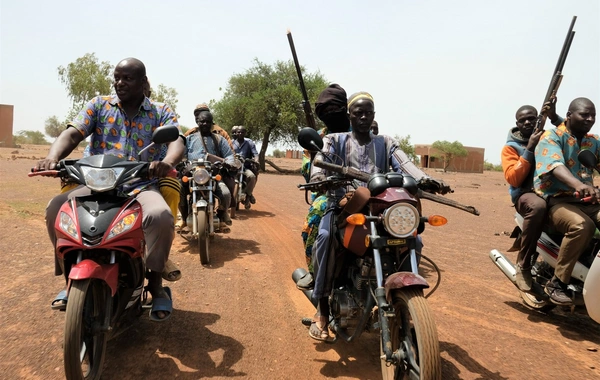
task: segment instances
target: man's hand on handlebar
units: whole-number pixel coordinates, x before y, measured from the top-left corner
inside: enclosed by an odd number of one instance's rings
[[[575,196],[583,201],[591,203],[598,203],[600,199],[600,191],[598,188],[591,186],[587,184],[581,183],[581,185],[575,188]]]
[[[418,183],[418,187],[424,191],[432,193],[438,193],[443,195],[448,193],[452,193],[454,191],[445,182],[441,180],[437,180],[430,178],[422,178]]]
[[[150,163],[149,168],[149,177],[152,178],[160,178],[165,177],[173,170],[172,166],[164,162],[160,161],[154,161]]]
[[[50,170],[54,170],[56,169],[59,161],[53,158],[47,157],[46,158],[37,162],[33,169],[34,172],[41,171]]]

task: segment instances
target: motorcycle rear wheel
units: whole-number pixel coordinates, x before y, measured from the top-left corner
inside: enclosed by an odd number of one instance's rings
[[[396,316],[389,319],[389,326],[393,353],[399,350],[404,351],[404,359],[396,365],[392,365],[381,359],[382,378],[386,380],[406,379],[441,380],[442,374],[440,351],[436,325],[426,300],[421,289],[409,288],[397,290],[393,293],[393,303]],[[383,355],[383,342],[381,338],[380,346],[381,354]],[[411,364],[411,357],[416,365]]]
[[[107,333],[99,331],[105,320],[106,303],[110,302],[107,289],[104,283],[99,280],[86,279],[79,281],[74,281],[69,293],[69,298],[66,311],[64,338],[64,367],[67,380],[91,380],[100,379],[107,345]]]
[[[236,212],[239,208],[238,203],[239,205],[239,194],[240,186],[238,182],[236,181],[233,192],[232,197],[233,202],[230,208],[230,216],[231,218],[235,218]]]
[[[198,212],[197,216],[198,236],[198,241],[199,253],[201,264],[205,265],[209,263],[210,259],[209,250],[209,241],[208,237],[209,233],[209,226],[207,218],[207,214],[206,210],[202,210],[202,212]]]

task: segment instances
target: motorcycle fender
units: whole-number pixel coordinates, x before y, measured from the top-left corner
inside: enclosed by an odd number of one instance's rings
[[[596,322],[600,323],[600,251],[596,256],[591,265],[583,286],[583,295],[588,315]]]
[[[206,200],[202,199],[201,199],[196,202],[196,208],[206,208],[208,206],[208,202]]]
[[[391,297],[391,293],[393,290],[408,287],[429,288],[429,285],[425,279],[421,276],[417,274],[410,272],[397,272],[392,274],[386,278],[384,286],[386,294],[386,298],[388,302],[392,303]]]
[[[117,288],[119,268],[117,264],[98,264],[92,260],[86,259],[72,266],[68,276],[70,280],[80,280],[94,278],[104,280],[110,288],[112,296],[115,295]]]

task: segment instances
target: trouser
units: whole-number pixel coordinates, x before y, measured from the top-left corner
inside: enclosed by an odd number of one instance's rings
[[[219,208],[219,210],[229,210],[231,203],[231,193],[228,186],[222,181],[219,181],[214,191],[214,196],[218,196],[222,204]],[[189,183],[182,183],[180,192],[179,209],[183,221],[186,222],[189,212],[188,197],[190,194],[190,187]]]
[[[536,252],[537,246],[537,242],[542,232],[546,220],[547,208],[547,204],[545,200],[532,192],[521,194],[515,205],[516,211],[524,218],[523,222],[519,252],[517,258],[517,262],[520,267],[526,269],[530,269],[532,258]]]
[[[572,271],[580,255],[590,242],[593,236],[597,226],[600,226],[600,204],[572,203],[550,198],[548,214],[551,223],[556,230],[564,235],[559,251],[555,269],[555,276],[564,283],[569,283]]]
[[[315,281],[312,297],[315,301],[326,296],[331,292],[335,267],[335,251],[335,247],[331,247],[331,231],[335,231],[333,224],[335,220],[333,211],[330,207],[322,217],[319,226],[318,234],[313,247],[312,261],[314,273],[313,277]],[[423,246],[421,235],[417,236],[415,251],[420,256]]]
[[[171,246],[174,236],[174,219],[169,207],[160,193],[157,188],[151,188],[139,193],[136,198],[142,209],[142,225],[146,246],[145,259],[146,267],[155,272],[162,272],[168,259]],[[46,224],[49,237],[54,248],[56,245],[56,240],[55,224],[58,213],[63,204],[69,199],[80,196],[90,195],[91,191],[86,187],[80,186],[75,189],[58,195],[51,200],[46,209]],[[65,271],[62,267],[62,263],[55,254],[55,275],[61,275]]]
[[[244,174],[246,178],[246,185],[245,192],[247,196],[248,196],[252,195],[257,181],[257,178],[253,171],[249,169],[244,169]]]

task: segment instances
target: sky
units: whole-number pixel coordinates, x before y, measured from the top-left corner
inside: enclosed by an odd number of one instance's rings
[[[319,71],[329,82],[340,84],[347,92],[368,91],[374,98],[377,121],[382,134],[408,136],[412,144],[430,144],[438,140],[459,141],[466,146],[485,148],[485,160],[498,165],[508,130],[514,126],[516,109],[525,104],[541,107],[572,17],[576,14],[575,35],[563,72],[564,77],[558,93],[557,113],[564,115],[572,99],[585,96],[600,105],[600,0],[518,0],[488,1],[469,0],[317,1],[282,1],[128,0],[97,2],[73,0],[0,0],[0,103],[14,105],[14,131],[29,130],[44,131],[44,121],[51,116],[65,117],[71,104],[64,86],[59,81],[57,67],[67,65],[87,53],[95,53],[99,60],[115,64],[125,57],[137,57],[145,63],[149,79],[154,87],[161,83],[178,91],[177,109],[182,125],[194,126],[193,110],[196,104],[221,99],[230,76],[250,69],[255,58],[267,64],[292,58],[286,35],[287,28],[291,30],[300,63],[310,72]],[[600,134],[600,125],[591,130]]]

